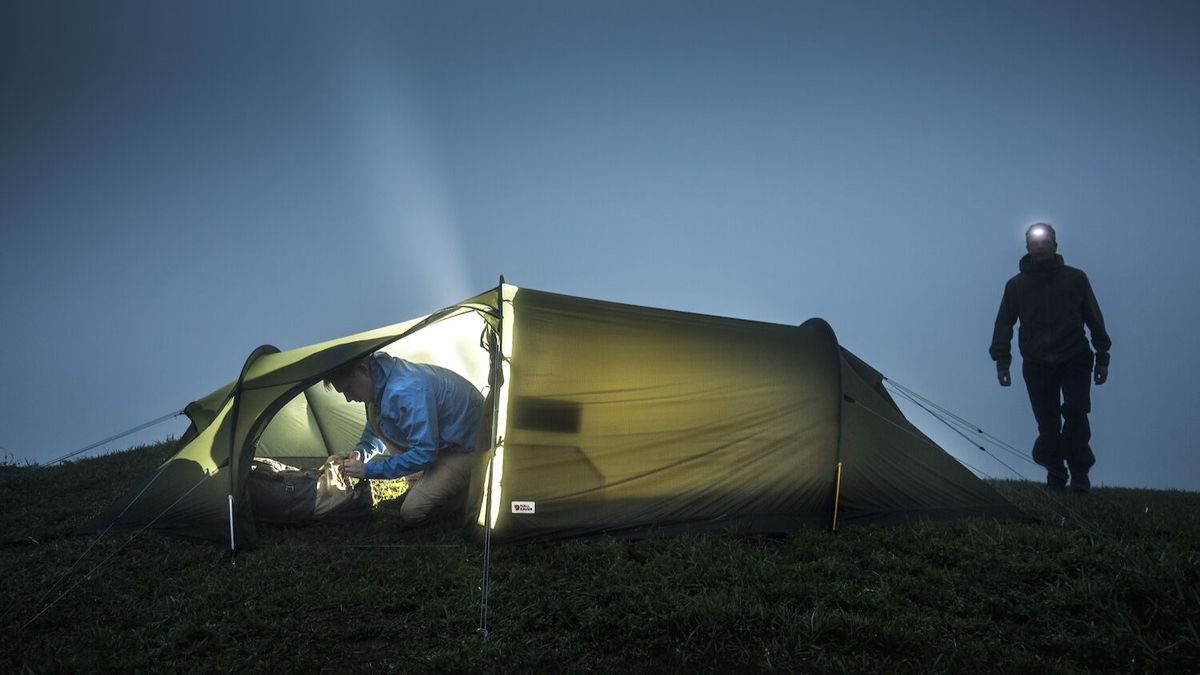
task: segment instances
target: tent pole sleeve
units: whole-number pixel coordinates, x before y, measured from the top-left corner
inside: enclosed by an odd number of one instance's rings
[[[836,467],[835,493],[834,498],[831,531],[836,533],[838,530],[838,513],[840,498],[840,492],[842,476],[842,462],[838,462]]]

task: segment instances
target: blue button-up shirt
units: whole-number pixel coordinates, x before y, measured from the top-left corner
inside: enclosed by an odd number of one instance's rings
[[[440,451],[470,452],[474,450],[482,411],[483,397],[468,380],[448,369],[433,365],[414,363],[378,351],[371,357],[370,373],[374,389],[374,401],[368,405],[368,422],[356,447],[365,463],[364,472],[367,478],[393,478],[413,473],[432,465]],[[384,456],[390,445],[393,453]]]

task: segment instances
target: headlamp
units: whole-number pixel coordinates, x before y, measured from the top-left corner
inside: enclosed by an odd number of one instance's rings
[[[1048,234],[1047,230],[1043,227],[1036,227],[1031,229],[1029,233],[1030,238],[1038,239],[1045,238]]]

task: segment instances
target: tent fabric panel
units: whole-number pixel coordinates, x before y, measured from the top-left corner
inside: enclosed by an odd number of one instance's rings
[[[837,436],[837,379],[836,340],[826,326],[801,328],[601,302],[522,289],[514,301],[515,320],[509,422],[503,454],[502,508],[494,535],[498,541],[543,540],[618,529],[645,530],[693,522],[698,531],[711,524],[831,511]],[[512,501],[534,501],[535,513],[510,514],[507,509]]]
[[[427,324],[438,323],[462,314],[478,315],[495,311],[495,291],[487,292],[423,317],[352,335],[260,357],[247,370],[243,388],[251,389],[275,386],[280,384],[300,382],[329,371],[346,362],[368,355],[417,330],[424,330]]]
[[[276,459],[292,465],[309,466],[323,462],[331,453],[318,420],[309,399],[311,388],[286,403],[273,418],[258,440],[254,456]]]
[[[381,349],[403,335],[402,331],[368,339],[338,342],[314,352],[312,346],[269,355],[273,358],[261,358],[251,368],[242,390],[274,387],[283,384],[293,384],[313,379],[343,364],[365,356]]]
[[[358,441],[366,423],[365,408],[361,405],[347,404],[343,397],[334,391],[326,389],[323,384],[318,383],[305,391],[310,411],[322,433],[330,453],[337,454],[349,451]]]
[[[108,529],[131,531],[147,527],[163,532],[187,537],[229,542],[229,524],[230,464],[228,460],[229,437],[232,431],[231,417],[232,401],[228,401],[213,422],[161,466],[158,471],[95,518],[80,526],[77,532],[96,532]],[[241,545],[253,545],[255,535],[248,503],[235,499],[235,536]]]
[[[451,370],[464,377],[482,392],[487,387],[490,364],[490,360],[486,349],[480,341],[485,329],[490,329],[494,321],[477,311],[456,312],[403,337],[379,350],[412,362],[434,364]]]
[[[191,423],[179,440],[182,447],[192,440],[215,419],[229,398],[236,384],[235,380],[223,386],[203,397],[186,405],[184,411]]]
[[[843,390],[850,400],[844,403],[842,459],[843,466],[839,520],[844,523],[870,523],[885,524],[977,514],[1020,519],[1024,515],[909,422],[882,386],[882,375],[846,351],[843,363]]]

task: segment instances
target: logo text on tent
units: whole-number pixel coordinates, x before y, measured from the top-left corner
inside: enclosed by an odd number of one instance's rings
[[[513,501],[511,504],[511,511],[513,514],[522,513],[528,513],[530,514],[535,513],[535,502],[531,501]]]

